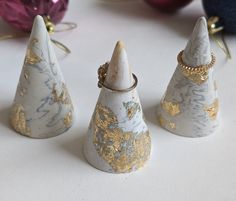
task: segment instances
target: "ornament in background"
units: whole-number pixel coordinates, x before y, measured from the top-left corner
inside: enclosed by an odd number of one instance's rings
[[[1,0],[2,2],[1,4],[0,2],[1,17],[8,23],[16,28],[26,32],[30,32],[31,31],[34,19],[37,15],[45,16],[49,16],[53,24],[58,24],[63,18],[67,9],[68,5],[68,0],[42,0],[38,1],[32,0]]]
[[[6,0],[0,0],[0,16],[4,15],[3,14],[3,11],[2,6],[3,8],[4,2]]]
[[[101,90],[95,110],[90,123],[84,148],[85,155],[89,163],[100,170],[113,173],[124,173],[136,170],[142,167],[149,158],[151,149],[151,140],[148,128],[145,122],[144,122],[142,109],[136,89],[136,86],[138,81],[136,77],[132,72],[130,65],[129,66],[127,55],[122,42],[118,42],[113,53],[110,63],[107,63],[99,68],[99,86]]]
[[[198,19],[190,39],[184,51],[180,52],[178,56],[178,65],[167,88],[167,90],[158,108],[158,118],[161,126],[173,133],[188,137],[200,137],[208,135],[214,132],[218,126],[219,122],[219,113],[218,115],[219,105],[216,83],[213,74],[213,66],[215,62],[215,58],[211,52],[206,20],[202,17]]]
[[[182,8],[191,2],[193,0],[145,0],[147,3],[153,7],[165,12],[174,12]]]
[[[219,20],[217,24],[215,25],[222,27],[223,27],[224,31],[228,33],[236,33],[236,22],[235,24],[236,18],[236,1],[234,0],[202,0],[204,9],[206,13],[209,18],[214,16],[219,17]]]
[[[27,32],[31,31],[34,19],[37,15],[41,15],[44,19],[48,31],[51,35],[55,32],[60,32],[70,30],[75,28],[78,26],[74,23],[68,22],[61,22],[64,16],[68,6],[68,0],[42,0],[38,1],[32,0],[10,0],[12,1],[4,0],[0,0],[0,15],[2,19],[14,27],[22,31]],[[51,39],[54,44],[56,45],[66,53],[70,53],[70,50],[66,46],[59,42],[55,40]],[[2,40],[19,37],[19,34],[10,34],[8,35],[0,36],[0,40]],[[55,27],[56,24],[60,24],[60,28]]]
[[[202,0],[204,9],[209,19],[208,20],[209,33],[221,49],[225,52],[226,56],[230,59],[231,55],[228,47],[225,41],[223,33],[231,33],[235,34],[236,32],[236,22],[235,24],[236,18],[236,1],[234,0],[226,0],[228,1],[222,0]]]
[[[72,126],[73,120],[73,107],[70,96],[68,92],[56,57],[48,34],[45,25],[43,18],[38,15],[35,19],[29,42],[25,59],[18,85],[10,117],[10,122],[13,128],[19,133],[26,136],[34,138],[46,138],[56,136],[68,130]]]

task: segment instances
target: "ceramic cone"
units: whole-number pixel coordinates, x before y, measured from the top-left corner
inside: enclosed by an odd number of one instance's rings
[[[64,132],[72,126],[73,118],[73,107],[70,96],[68,92],[53,48],[42,17],[38,15],[35,19],[30,38],[25,59],[15,97],[11,112],[10,121],[13,128],[18,132],[23,135],[34,138],[46,138],[55,136]]]
[[[119,92],[115,90],[123,90],[129,88],[135,83],[132,75],[132,71],[128,63],[127,55],[122,42],[118,42],[113,53],[113,55],[108,68],[104,84],[113,89],[111,90],[105,87],[102,87],[93,116],[90,123],[84,148],[85,155],[89,163],[100,170],[113,173],[124,173],[139,169],[141,167],[145,164],[149,157],[151,148],[151,141],[149,131],[145,122],[144,122],[142,109],[137,92],[135,88],[127,92]]]
[[[219,108],[218,98],[216,84],[213,74],[214,66],[208,70],[204,71],[201,73],[190,72],[178,65],[171,79],[164,96],[158,109],[158,118],[161,126],[176,134],[188,137],[199,137],[208,135],[214,132],[218,126],[219,122],[219,116],[218,112]],[[209,64],[212,60],[210,45],[206,21],[204,17],[198,18],[198,20],[188,43],[182,55],[182,60],[185,65],[197,68],[200,65],[204,65]]]

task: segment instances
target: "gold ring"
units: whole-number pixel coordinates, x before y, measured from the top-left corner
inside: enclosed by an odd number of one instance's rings
[[[211,54],[211,58],[212,58],[210,63],[202,65],[197,66],[195,67],[189,66],[184,63],[182,59],[182,56],[184,51],[183,50],[178,54],[177,59],[177,60],[180,66],[185,70],[191,71],[194,72],[200,72],[209,70],[210,68],[214,66],[216,59],[216,58],[212,52]]]
[[[104,83],[105,81],[105,79],[107,75],[107,71],[109,66],[109,62],[104,63],[106,64],[100,66],[98,70],[98,87],[101,88],[103,87],[109,90],[117,92],[128,92],[134,89],[134,87],[135,89],[138,83],[138,80],[135,74],[132,74],[134,80],[134,84],[130,87],[126,89],[115,89],[108,86]]]
[[[55,28],[55,32],[62,32],[71,30],[77,28],[77,24],[72,22],[61,22],[57,25],[61,25],[65,27],[63,28],[64,27],[59,28],[57,27]]]

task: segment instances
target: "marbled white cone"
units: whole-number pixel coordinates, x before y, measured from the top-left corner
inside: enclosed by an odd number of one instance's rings
[[[58,135],[68,130],[72,126],[73,118],[73,107],[70,96],[67,90],[60,68],[51,43],[50,38],[46,29],[44,21],[41,16],[37,16],[35,19],[30,38],[24,63],[18,85],[13,105],[11,111],[10,122],[13,128],[18,132],[23,135],[34,138],[46,138]]]
[[[104,83],[107,87],[114,89],[113,91],[105,87],[102,87],[93,116],[90,123],[84,148],[85,155],[89,163],[100,170],[113,173],[124,173],[136,170],[143,166],[149,158],[151,147],[151,140],[148,128],[143,118],[143,114],[138,95],[135,88],[127,92],[119,92],[115,90],[122,90],[130,88],[134,83],[134,81],[131,68],[128,63],[127,55],[122,42],[118,42],[116,46],[108,68],[106,77]]]
[[[188,43],[182,55],[182,60],[185,65],[193,67],[191,71],[187,70],[181,66],[178,65],[167,88],[166,92],[158,108],[158,118],[161,126],[173,133],[188,137],[199,137],[208,135],[214,132],[218,126],[219,122],[219,116],[218,112],[219,108],[218,98],[216,84],[213,75],[214,66],[201,72],[193,71],[200,65],[204,65],[209,64],[212,60],[210,45],[207,27],[206,19],[202,17],[198,19],[198,20]]]

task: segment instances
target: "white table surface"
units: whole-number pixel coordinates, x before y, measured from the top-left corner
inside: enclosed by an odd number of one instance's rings
[[[56,34],[53,37],[69,46],[73,53],[64,59],[59,50],[57,52],[61,66],[76,108],[77,119],[74,125],[68,132],[54,138],[40,140],[27,138],[16,133],[9,127],[8,120],[9,109],[13,100],[26,49],[27,38],[10,40],[0,42],[0,166],[0,201],[145,201],[236,201],[236,96],[235,92],[236,80],[236,40],[234,36],[226,37],[234,59],[226,63],[223,53],[212,43],[212,47],[217,57],[216,74],[220,99],[222,120],[220,129],[214,134],[208,137],[193,139],[173,135],[159,127],[155,115],[155,109],[162,95],[177,64],[175,55],[186,46],[187,39],[193,28],[195,20],[204,13],[200,1],[196,0],[176,15],[168,15],[159,13],[141,1],[132,1],[120,3],[112,3],[93,0],[71,0],[69,10],[65,18],[66,21],[72,21],[78,23],[78,29],[71,32]],[[123,39],[126,45],[130,63],[139,79],[138,91],[141,99],[146,119],[152,134],[152,156],[146,167],[139,171],[129,174],[111,174],[100,171],[90,166],[86,161],[82,153],[83,140],[99,93],[97,86],[97,76],[96,72],[99,65],[110,59],[115,44],[118,39]],[[13,30],[5,23],[1,22],[1,33]]]

